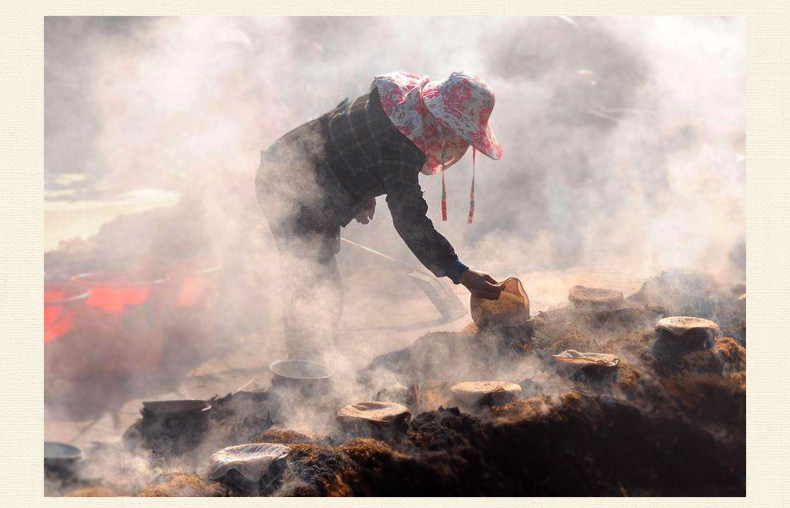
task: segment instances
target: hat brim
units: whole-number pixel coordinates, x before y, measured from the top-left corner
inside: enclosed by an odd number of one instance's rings
[[[492,130],[489,124],[486,123],[482,138],[482,140],[475,143],[471,143],[474,148],[494,160],[499,160],[503,154],[503,150]]]
[[[499,160],[503,154],[503,150],[489,124],[487,122],[483,129],[472,137],[465,135],[461,132],[453,127],[451,123],[438,116],[434,115],[439,121],[443,125],[469,144],[478,151],[494,160]]]
[[[487,121],[477,132],[465,133],[453,125],[453,120],[443,115],[444,108],[443,99],[438,92],[442,82],[430,82],[425,85],[421,91],[421,96],[428,111],[444,125],[477,150],[492,159],[497,160],[501,158],[503,150]]]

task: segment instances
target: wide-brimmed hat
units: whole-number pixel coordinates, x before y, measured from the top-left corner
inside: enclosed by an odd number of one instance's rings
[[[373,85],[378,91],[383,109],[394,125],[423,151],[428,159],[423,172],[429,175],[438,172],[443,161],[446,168],[461,157],[469,145],[493,159],[499,159],[502,154],[502,149],[488,123],[495,102],[493,91],[482,79],[465,71],[455,71],[445,81],[430,81],[428,77],[404,72],[394,72],[376,76]],[[441,127],[452,134],[441,139]],[[442,147],[445,153],[444,161],[439,154]]]
[[[431,82],[428,77],[404,72],[395,72],[376,76],[371,88],[378,91],[382,107],[393,125],[416,145],[427,157],[421,172],[429,175],[442,171],[442,219],[447,220],[447,202],[443,171],[462,158],[469,146],[473,147],[473,173],[468,222],[472,222],[475,214],[474,181],[475,152],[480,151],[492,159],[500,159],[503,151],[488,123],[495,102],[492,90],[481,78],[464,71],[455,71],[445,81]]]
[[[495,160],[501,158],[503,151],[488,123],[489,118],[494,108],[495,100],[493,91],[481,78],[465,71],[455,71],[446,80],[439,82],[429,82],[421,89],[421,95],[425,105],[430,113],[451,129],[457,135],[473,146],[477,150]]]

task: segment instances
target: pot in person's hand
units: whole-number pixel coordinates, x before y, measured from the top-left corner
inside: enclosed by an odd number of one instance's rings
[[[470,301],[471,313],[474,322],[481,329],[490,328],[510,327],[525,324],[529,319],[530,314],[529,305],[529,299],[519,279],[512,277],[502,282],[504,288],[497,300],[491,300],[473,296]]]

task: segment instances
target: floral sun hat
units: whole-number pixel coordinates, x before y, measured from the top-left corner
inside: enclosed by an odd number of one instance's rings
[[[427,157],[421,172],[428,175],[442,171],[442,219],[447,220],[444,171],[463,157],[470,144],[473,148],[473,175],[468,223],[472,223],[474,216],[474,180],[475,152],[480,151],[495,160],[501,157],[502,149],[488,124],[488,120],[494,107],[494,93],[482,79],[464,71],[455,71],[445,81],[431,82],[428,78],[409,73],[397,72],[376,76],[373,83],[378,91],[383,109],[397,129],[409,138]]]
[[[495,102],[493,91],[481,78],[464,71],[457,71],[452,73],[448,79],[440,82],[428,82],[420,92],[426,107],[433,115],[476,149],[494,160],[501,158],[503,151],[488,123],[489,118],[493,110]]]

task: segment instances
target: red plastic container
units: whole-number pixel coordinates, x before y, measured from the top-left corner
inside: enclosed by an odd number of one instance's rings
[[[118,378],[156,371],[160,365],[164,343],[162,298],[164,294],[165,280],[148,277],[143,275],[112,272],[98,272],[74,276],[72,282],[90,289],[90,294],[80,326],[84,334],[91,338],[91,351],[85,351],[93,358],[91,370],[108,374]]]
[[[98,308],[107,313],[114,314],[122,314],[127,306],[137,306],[142,305],[150,299],[156,287],[164,282],[164,280],[152,280],[148,277],[140,276],[117,272],[98,272],[73,276],[71,282],[89,288],[91,293],[87,302],[88,306]]]
[[[71,331],[74,326],[75,318],[80,309],[90,295],[90,291],[84,287],[67,283],[46,282],[44,289],[44,339],[45,343],[60,337]]]
[[[222,266],[218,261],[203,259],[187,259],[174,262],[168,275],[169,304],[165,312],[166,345],[163,366],[169,375],[177,377],[199,365],[214,353],[217,340],[217,330],[218,284]]]
[[[169,279],[182,282],[178,295],[178,307],[185,308],[203,304],[208,300],[216,296],[217,285],[217,279],[222,266],[219,262],[208,260],[186,260],[177,264],[169,275]]]

